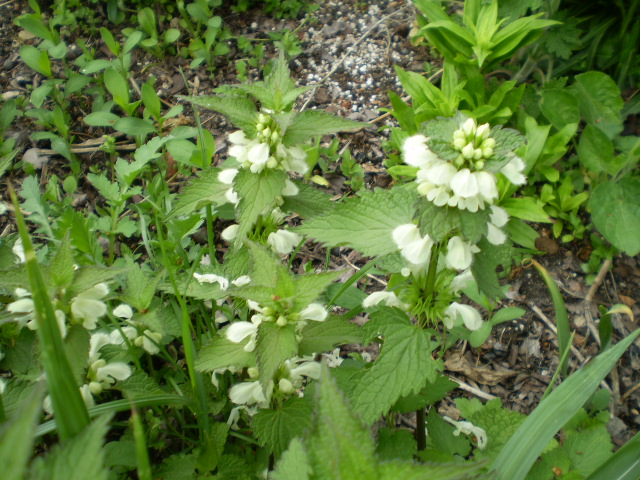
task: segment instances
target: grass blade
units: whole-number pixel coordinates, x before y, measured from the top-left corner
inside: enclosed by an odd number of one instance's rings
[[[137,409],[133,406],[131,420],[132,422],[136,453],[138,478],[140,480],[152,480],[151,468],[143,426]]]
[[[524,479],[535,461],[557,432],[567,421],[571,419],[590,397],[597,388],[600,383],[608,374],[625,351],[640,334],[639,329],[621,341],[614,347],[596,357],[589,363],[562,383],[532,412],[507,443],[492,466],[496,480],[520,480]]]
[[[65,353],[64,345],[48,292],[40,270],[23,215],[14,190],[10,187],[10,193],[15,209],[16,220],[23,246],[26,260],[25,265],[34,304],[38,335],[41,347],[42,360],[47,380],[47,386],[58,427],[59,436],[63,442],[80,433],[89,423],[89,417],[86,406],[81,396],[79,388],[75,380],[67,357]]]
[[[637,480],[640,469],[640,433],[638,433],[600,466],[597,470],[590,475],[587,480]]]
[[[560,353],[564,352],[569,348],[570,342],[570,325],[567,311],[565,303],[558,286],[554,279],[544,267],[534,260],[530,260],[533,265],[541,275],[551,295],[555,311],[559,349]],[[563,362],[558,366],[563,378],[567,378],[568,355]]]

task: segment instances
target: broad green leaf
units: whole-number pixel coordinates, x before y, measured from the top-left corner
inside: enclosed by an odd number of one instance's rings
[[[278,462],[274,471],[270,474],[269,478],[273,480],[309,480],[312,471],[309,465],[309,460],[302,441],[295,437],[290,443],[287,450],[283,454]]]
[[[239,229],[237,235],[237,241],[242,241],[246,235],[254,225],[260,215],[274,207],[276,203],[276,198],[280,196],[284,188],[287,175],[284,171],[271,169],[266,169],[259,173],[254,173],[247,169],[241,169],[235,179],[234,188],[237,192],[240,199],[238,206],[239,210]]]
[[[428,234],[434,241],[439,242],[447,238],[451,232],[459,230],[463,238],[467,241],[473,243],[477,243],[486,233],[490,210],[488,209],[480,210],[474,213],[464,210],[447,206],[441,207],[437,206],[431,202],[424,201],[420,203],[418,222],[422,234]]]
[[[97,112],[93,112],[84,117],[83,120],[87,125],[97,127],[113,127],[120,118],[119,116],[110,112],[101,111]]]
[[[281,265],[280,260],[276,258],[272,252],[268,250],[263,246],[252,242],[246,242],[249,248],[252,264],[251,276],[252,284],[260,286],[273,287],[276,283],[278,269]]]
[[[318,216],[304,222],[296,231],[307,235],[330,246],[345,245],[355,249],[368,256],[376,256],[388,254],[398,250],[392,238],[392,232],[396,227],[412,222],[414,210],[415,192],[399,188],[388,190],[365,191],[361,197],[350,198],[338,205],[326,215]]]
[[[127,286],[120,298],[121,301],[133,307],[140,312],[148,309],[155,294],[157,285],[164,275],[152,271],[151,279],[136,262],[128,262],[129,268],[127,275]]]
[[[408,316],[396,308],[382,307],[371,315],[371,320],[365,324],[365,329],[369,332],[369,336],[380,334],[384,337],[384,342],[379,356],[371,368],[354,378],[355,385],[350,393],[350,400],[365,422],[371,424],[390,409],[397,400],[403,396],[419,392],[427,382],[435,382],[438,362],[431,357],[432,346],[429,333],[418,326],[412,324]]]
[[[23,180],[20,192],[20,196],[25,200],[22,206],[27,212],[31,212],[27,219],[39,225],[39,231],[43,232],[50,238],[55,238],[48,217],[49,207],[42,202],[42,198],[38,181],[35,176],[29,176]]]
[[[44,459],[38,459],[32,467],[31,476],[34,480],[66,480],[71,478],[79,480],[107,480],[108,472],[104,467],[104,451],[103,446],[104,438],[108,431],[111,415],[103,415],[95,420],[78,435],[61,446],[59,445],[50,450]]]
[[[102,59],[96,59],[98,60],[93,60],[89,62],[83,67],[79,70],[82,74],[89,75],[108,69],[114,65],[113,61]]]
[[[345,284],[341,283],[334,283],[327,288],[327,298],[332,300],[335,296],[334,304],[346,309],[356,309],[362,307],[362,303],[368,296],[365,292],[352,285],[350,285],[345,288]]]
[[[251,425],[254,434],[262,446],[266,446],[277,458],[285,451],[292,440],[297,437],[302,437],[305,432],[310,429],[312,422],[312,405],[307,399],[295,397],[289,399],[276,409],[261,409],[252,419]]]
[[[457,455],[464,457],[468,456],[471,451],[471,445],[468,438],[463,435],[454,436],[453,434],[455,427],[443,419],[437,412],[435,408],[431,408],[427,417],[428,439],[427,447],[435,449],[452,456]]]
[[[71,283],[75,273],[75,267],[74,269],[75,260],[71,248],[69,232],[66,233],[62,242],[55,256],[50,265],[49,272],[50,277],[55,283],[58,288],[65,288]]]
[[[624,105],[620,92],[614,80],[603,72],[591,71],[576,76],[573,87],[580,106],[580,111],[587,122],[603,131],[609,138],[613,138],[623,130],[623,119],[620,113]]]
[[[299,192],[296,196],[289,196],[283,197],[284,202],[280,209],[287,212],[294,212],[304,218],[308,218],[327,213],[335,204],[331,200],[331,196],[317,188],[307,184],[295,180],[294,183],[298,188]]]
[[[195,365],[196,370],[201,371],[213,371],[217,369],[232,366],[240,368],[255,366],[256,360],[255,352],[246,352],[244,348],[248,340],[238,343],[231,342],[224,335],[216,336],[199,350]]]
[[[300,310],[316,300],[334,281],[344,273],[341,269],[329,272],[313,273],[300,275],[294,279],[295,291],[294,310]]]
[[[476,255],[472,264],[471,269],[481,291],[490,298],[495,299],[504,297],[504,292],[499,283],[496,270],[499,265],[508,270],[512,263],[512,246],[508,241],[504,244],[496,246],[492,244],[484,238],[478,243],[478,247],[482,250],[482,255]]]
[[[129,87],[123,75],[114,68],[110,68],[104,71],[104,80],[105,86],[112,96],[116,104],[124,108],[129,104],[130,100]]]
[[[0,426],[0,465],[2,465],[2,476],[4,480],[21,480],[27,478],[25,474],[28,461],[32,455],[32,449],[36,424],[40,414],[44,387],[41,383],[34,394],[30,395],[22,405],[16,416]]]
[[[597,424],[577,431],[573,429],[566,433],[566,437],[562,445],[571,460],[573,469],[586,477],[593,472],[610,457],[613,447],[610,436],[604,424]]]
[[[46,50],[39,51],[36,47],[29,45],[20,47],[20,55],[23,61],[32,69],[46,77],[53,77],[49,56]]]
[[[221,95],[217,96],[185,97],[181,96],[177,97],[197,105],[216,111],[224,115],[237,127],[243,130],[250,139],[255,136],[258,117],[256,106],[250,99],[240,96],[234,96]]]
[[[588,480],[608,480],[612,479],[621,480],[636,480],[638,471],[640,471],[640,433],[636,435],[598,467],[588,478]]]
[[[135,117],[123,117],[125,118],[120,118],[114,123],[113,128],[117,131],[134,136],[145,136],[157,131],[152,121],[148,119],[143,119]]]
[[[227,440],[229,429],[229,425],[226,423],[216,422],[211,425],[210,431],[206,432],[205,439],[201,447],[201,451],[198,460],[198,468],[200,472],[207,472],[215,470],[218,465],[223,453]]]
[[[373,442],[369,432],[354,415],[351,411],[333,379],[330,375],[327,367],[323,367],[317,398],[316,417],[314,424],[314,432],[309,441],[309,455],[314,477],[322,479],[331,479],[370,480],[378,477],[376,469],[376,461]]]
[[[590,397],[626,350],[640,334],[639,329],[621,341],[615,346],[598,356],[577,372],[572,375],[553,391],[527,418],[509,441],[490,468],[495,472],[497,480],[523,480],[536,459],[561,427],[572,418]]]
[[[640,177],[627,177],[618,182],[606,181],[597,186],[592,192],[590,202],[593,223],[603,236],[615,246],[629,255],[634,256],[640,252]]]
[[[522,197],[518,198],[507,198],[499,205],[506,210],[510,216],[533,222],[550,223],[551,221],[549,216],[535,198],[531,197]]]
[[[448,393],[458,387],[458,383],[450,380],[445,376],[440,375],[436,377],[435,381],[427,383],[425,387],[421,391],[416,394],[406,396],[397,401],[391,410],[403,413],[415,412],[417,409],[432,405],[444,398]]]
[[[580,119],[580,112],[577,99],[569,91],[557,88],[550,88],[542,90],[540,102],[540,109],[543,114],[557,130],[560,130],[568,124],[579,123]]]
[[[268,384],[273,380],[273,377],[277,370],[284,361],[297,355],[298,351],[298,344],[294,325],[289,325],[282,327],[278,326],[275,322],[262,322],[258,328],[258,335],[256,349],[255,351],[258,365],[260,382],[264,389],[268,388]]]
[[[286,130],[283,140],[284,146],[290,146],[306,142],[312,137],[321,136],[344,131],[354,131],[364,128],[367,124],[357,122],[341,118],[322,111],[314,110],[307,110],[295,116],[293,120]]]
[[[376,452],[380,460],[412,460],[417,453],[417,444],[415,439],[413,433],[408,430],[400,429],[396,430],[385,426],[378,431],[378,443],[376,448]]]
[[[190,454],[178,453],[165,458],[163,460],[155,472],[156,479],[157,478],[176,480],[192,480],[196,478],[197,458],[197,451]]]
[[[362,342],[362,335],[360,329],[353,323],[342,317],[330,316],[323,322],[309,322],[305,328],[301,331],[302,339],[299,344],[299,355],[310,355],[331,350],[337,345],[356,343]]]
[[[400,460],[392,461],[378,464],[379,480],[396,480],[400,479],[405,480],[466,480],[470,478],[478,478],[477,475],[481,472],[483,465],[478,463],[444,464],[432,463],[434,464],[417,464],[412,462]]]
[[[211,168],[201,172],[199,177],[194,178],[180,193],[176,204],[167,215],[165,221],[177,216],[188,215],[198,211],[207,205],[213,204],[218,205],[224,204],[228,201],[225,196],[226,192],[232,187],[219,181],[218,177],[220,170],[216,168]]]
[[[614,155],[614,146],[612,142],[602,130],[595,126],[588,124],[583,131],[581,135],[577,150],[580,162],[587,169],[594,173],[598,173],[604,171],[612,173],[617,172],[610,172],[610,164],[612,163]]]
[[[77,269],[72,283],[67,289],[65,293],[65,298],[71,298],[101,282],[106,282],[127,271],[126,269],[112,268],[114,267],[109,268],[98,266],[89,266],[82,266]]]

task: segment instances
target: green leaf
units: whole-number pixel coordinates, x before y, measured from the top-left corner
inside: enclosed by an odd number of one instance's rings
[[[296,339],[295,326],[289,325],[282,327],[278,326],[275,322],[262,322],[258,328],[258,335],[256,347],[256,354],[261,384],[265,390],[268,386],[277,370],[284,361],[293,357],[298,353],[298,343]]]
[[[113,127],[120,118],[119,116],[110,112],[101,111],[97,112],[93,112],[84,117],[83,120],[87,125],[97,127]]]
[[[326,215],[318,216],[304,222],[296,231],[309,235],[319,241],[332,246],[345,245],[355,249],[368,256],[376,256],[388,254],[397,251],[398,247],[393,240],[392,233],[395,227],[412,222],[414,210],[415,193],[401,188],[388,190],[365,191],[361,197],[350,198],[338,205]]]
[[[336,384],[329,374],[328,368],[323,366],[322,374],[317,399],[316,416],[313,435],[310,439],[309,455],[313,472],[315,478],[328,479],[340,478],[354,480],[370,480],[377,477],[374,447],[369,431],[356,419],[350,410]]]
[[[637,434],[596,469],[588,478],[588,480],[608,480],[612,479],[621,480],[635,480],[637,477],[637,472],[640,471],[640,433]]]
[[[400,459],[411,460],[417,452],[417,446],[416,441],[412,433],[407,430],[396,430],[386,427],[379,429],[378,434],[377,456],[381,460],[389,460]]]
[[[14,418],[0,425],[0,465],[2,465],[2,475],[4,480],[21,480],[27,478],[25,474],[28,461],[31,457],[35,429],[41,409],[41,405],[44,387],[41,383],[36,392],[27,398]]]
[[[270,251],[263,246],[247,240],[246,244],[248,245],[252,262],[251,280],[253,285],[272,287],[276,284],[278,270],[281,266],[281,261]]]
[[[123,108],[125,108],[130,102],[129,88],[125,79],[122,74],[112,67],[103,72],[105,86],[112,96],[116,104]]]
[[[614,146],[612,142],[602,130],[595,126],[588,124],[583,131],[581,135],[577,150],[580,161],[583,166],[593,172],[598,173],[604,171],[616,174],[610,171],[610,165],[613,160],[614,154]]]
[[[29,176],[23,180],[20,195],[25,201],[22,205],[23,209],[31,213],[28,217],[29,220],[39,225],[39,231],[43,232],[50,238],[55,238],[48,217],[49,208],[42,201],[38,180],[33,176]]]
[[[84,291],[94,286],[99,283],[108,281],[127,271],[124,269],[115,268],[111,267],[109,268],[98,266],[93,266],[89,265],[79,267],[77,270],[73,281],[65,293],[65,298],[71,298]]]
[[[543,89],[541,94],[540,105],[541,112],[551,123],[559,131],[568,124],[579,123],[580,119],[580,112],[577,99],[569,91],[558,88]]]
[[[381,463],[378,467],[379,476],[379,480],[423,480],[427,479],[448,480],[466,480],[470,478],[482,478],[477,476],[483,468],[483,464],[473,463],[449,464],[418,464],[406,461],[395,460],[390,462]]]
[[[82,385],[86,377],[87,361],[89,357],[90,335],[88,331],[83,326],[73,326],[68,330],[67,335],[64,340],[65,353],[70,363],[72,374],[78,385]]]
[[[36,47],[29,45],[20,47],[20,55],[25,64],[27,64],[30,68],[47,77],[53,77],[48,51],[44,50],[40,51]]]
[[[345,272],[341,270],[333,270],[335,271],[316,273],[304,274],[297,277],[294,280],[295,289],[294,310],[300,310],[317,299],[334,281]]]
[[[479,210],[474,213],[464,210],[447,206],[441,207],[437,206],[431,202],[420,202],[418,222],[422,234],[428,234],[434,241],[439,242],[447,238],[451,232],[459,230],[465,240],[472,243],[477,243],[486,234],[489,217],[490,209]]]
[[[178,453],[165,458],[155,473],[155,477],[158,478],[176,480],[192,480],[196,477],[197,459],[196,452],[190,454]]]
[[[458,455],[465,457],[471,452],[471,445],[467,437],[462,435],[454,436],[455,427],[444,420],[433,407],[429,412],[427,419],[428,437],[428,448],[434,448],[451,456]]]
[[[581,369],[566,380],[547,397],[539,405],[527,418],[509,441],[491,467],[496,474],[496,480],[520,480],[524,478],[537,458],[563,424],[572,418],[590,397],[601,382],[611,370],[625,351],[640,334],[639,329],[621,341],[616,345],[598,356]]]
[[[592,192],[590,202],[593,223],[603,236],[615,246],[629,255],[634,256],[640,252],[640,177],[627,177],[618,182],[606,181],[597,186]]]
[[[237,127],[243,130],[250,139],[256,135],[256,126],[258,119],[258,114],[255,104],[248,98],[242,96],[220,95],[218,96],[212,96],[190,97],[178,96],[178,98],[188,101],[196,105],[216,111],[224,115]]]
[[[563,444],[563,447],[571,460],[573,468],[581,474],[587,476],[593,472],[610,457],[613,446],[611,438],[604,424],[596,424],[578,431],[572,430],[566,432],[566,437]]]
[[[285,185],[285,180],[287,176],[286,172],[280,170],[266,169],[259,173],[254,173],[247,169],[241,169],[237,175],[235,180],[234,187],[238,194],[240,201],[238,205],[239,211],[239,229],[237,235],[238,242],[242,241],[262,213],[273,208],[276,203],[276,198],[280,196]]]
[[[310,355],[332,350],[337,345],[356,343],[360,343],[362,339],[362,335],[360,329],[353,323],[343,317],[335,316],[331,316],[323,322],[309,322],[305,328],[301,331],[302,339],[299,344],[299,355]]]
[[[94,421],[75,437],[65,443],[63,447],[59,445],[50,450],[44,460],[34,462],[32,469],[32,478],[36,480],[65,480],[71,478],[79,480],[106,480],[108,472],[104,467],[104,451],[103,446],[104,438],[108,430],[108,426],[112,415],[103,415]]]
[[[429,333],[417,325],[413,325],[407,315],[398,309],[383,307],[371,315],[371,319],[363,328],[371,335],[382,335],[385,339],[380,354],[373,366],[352,380],[356,383],[350,395],[351,402],[365,421],[371,424],[387,411],[400,397],[420,391],[428,381],[434,383],[439,363],[431,357],[432,346]]]
[[[199,456],[197,465],[200,472],[207,472],[215,470],[219,463],[222,456],[227,439],[229,430],[229,424],[217,422],[212,424],[210,430],[206,433],[204,441],[202,445],[202,449]]]
[[[121,301],[133,307],[140,312],[148,309],[154,297],[158,284],[162,278],[162,274],[152,272],[151,279],[136,262],[128,262],[129,268],[127,275],[127,286],[120,298]]]
[[[298,439],[294,438],[289,445],[288,449],[284,453],[276,465],[275,469],[271,474],[269,478],[275,480],[309,480],[310,476],[312,472],[309,463],[309,459],[302,442]]]
[[[306,142],[312,137],[326,135],[346,131],[355,131],[364,128],[367,124],[340,118],[325,112],[316,110],[307,110],[295,116],[293,120],[286,130],[283,139],[284,146],[290,146]]]
[[[458,383],[451,380],[444,376],[438,376],[434,382],[428,382],[422,390],[416,394],[406,396],[397,401],[392,410],[397,412],[404,413],[414,412],[420,408],[424,408],[425,406],[432,405],[444,398],[448,393],[458,387]]]
[[[114,123],[113,128],[117,131],[134,136],[141,136],[143,137],[149,134],[156,132],[156,129],[152,121],[148,119],[143,119],[135,117],[123,117],[125,118],[120,118]]]
[[[199,176],[191,181],[179,194],[176,204],[164,219],[168,220],[177,216],[188,215],[198,211],[209,204],[221,205],[228,202],[224,194],[232,187],[219,181],[218,176],[221,169],[214,168],[210,168],[201,172]]]
[[[502,266],[505,270],[511,267],[512,261],[512,246],[508,241],[504,244],[496,246],[492,244],[484,238],[476,245],[482,250],[482,255],[475,255],[471,268],[474,277],[481,291],[490,298],[495,299],[504,297],[504,293],[498,280],[496,270],[498,266]]]
[[[62,288],[70,284],[75,274],[75,270],[74,266],[75,262],[74,256],[71,248],[69,232],[67,232],[64,237],[62,242],[56,254],[50,265],[49,271],[50,277],[55,283],[57,287]]]
[[[549,216],[535,198],[531,197],[522,197],[518,198],[507,198],[499,205],[506,210],[510,216],[533,222],[547,223],[551,223],[551,220]]]
[[[327,213],[335,204],[330,200],[332,196],[312,186],[298,181],[292,182],[298,187],[299,193],[294,196],[287,196],[283,197],[284,202],[280,209],[287,212],[294,212],[304,218],[308,218]]]
[[[251,426],[256,437],[262,446],[266,446],[271,453],[278,457],[285,451],[292,440],[297,437],[301,437],[305,432],[311,428],[312,406],[308,399],[294,397],[289,399],[276,409],[262,409],[252,419]]]
[[[590,71],[576,76],[573,87],[580,106],[580,110],[583,116],[588,123],[595,126],[604,132],[611,139],[623,131],[623,119],[620,113],[624,105],[620,92],[614,80],[603,72]]]
[[[195,362],[195,369],[198,371],[213,371],[217,369],[232,366],[239,368],[255,366],[256,360],[255,352],[245,352],[244,347],[249,340],[239,343],[233,343],[224,336],[220,335],[214,337],[212,340],[201,348],[198,353],[198,357]]]

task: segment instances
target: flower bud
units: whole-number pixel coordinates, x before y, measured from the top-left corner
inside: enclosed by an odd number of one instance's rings
[[[91,393],[95,395],[99,395],[103,390],[103,389],[102,385],[98,382],[90,382],[88,386]]]
[[[273,156],[271,156],[267,162],[266,164],[267,168],[271,168],[271,169],[275,168],[278,164],[278,163],[277,159]]]
[[[469,143],[462,149],[461,153],[463,158],[468,160],[473,158],[475,150],[474,147],[473,143]]]
[[[247,369],[247,372],[250,378],[253,379],[257,379],[259,376],[259,372],[257,367],[251,367]]]
[[[463,138],[456,138],[453,143],[453,145],[454,149],[458,150],[462,150],[466,144],[467,143],[465,139]]]
[[[270,119],[268,116],[261,113],[260,113],[258,117],[258,121],[260,124],[264,124],[268,123]]]
[[[256,126],[256,130],[259,132],[261,132],[265,129],[265,125],[262,123],[258,123]]]
[[[482,148],[494,148],[496,144],[496,142],[494,138],[488,138],[482,142],[481,147]]]
[[[288,323],[288,321],[286,317],[284,316],[279,316],[276,322],[277,325],[281,327],[283,327],[287,325]]]
[[[461,128],[467,137],[469,137],[475,134],[476,130],[476,122],[474,119],[470,118],[465,121],[461,127]]]
[[[278,387],[280,391],[286,394],[291,394],[295,392],[295,389],[291,381],[285,378],[281,378],[278,384]]]
[[[262,132],[262,136],[263,135],[265,139],[269,138],[271,134],[272,133],[270,128],[266,127]]]
[[[479,148],[477,148],[474,150],[473,159],[478,160],[481,158],[482,158],[482,150]]]
[[[482,155],[486,158],[488,158],[492,156],[493,154],[493,148],[487,147],[486,148],[482,148]]]
[[[482,160],[478,160],[475,164],[475,168],[478,170],[482,170],[484,168],[485,164],[486,163]]]
[[[272,142],[277,142],[280,138],[280,136],[277,130],[274,130],[271,134],[270,138]]]
[[[269,307],[264,307],[262,311],[263,315],[268,317],[269,316],[273,316],[274,314],[275,313],[273,308]]]
[[[490,127],[488,123],[485,123],[477,128],[476,135],[476,139],[480,141],[485,140],[483,139],[489,138],[488,137],[490,133]]]
[[[464,141],[465,137],[465,134],[463,130],[461,129],[459,129],[455,131],[453,135],[454,140],[463,139]]]

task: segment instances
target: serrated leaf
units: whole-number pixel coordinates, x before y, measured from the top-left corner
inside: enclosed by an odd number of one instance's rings
[[[128,399],[133,399],[137,397],[155,394],[159,394],[164,393],[157,381],[151,377],[143,370],[135,370],[129,378],[118,382],[118,389],[122,391]]]
[[[49,270],[50,276],[58,287],[66,287],[73,279],[75,271],[74,267],[75,261],[71,247],[69,233],[67,232],[54,258],[51,263]]]
[[[64,340],[64,349],[70,365],[72,374],[78,385],[82,385],[86,375],[87,365],[89,356],[90,336],[89,332],[83,326],[72,326],[69,330]]]
[[[277,370],[284,361],[297,355],[298,347],[294,325],[287,325],[283,327],[278,326],[275,322],[262,322],[258,328],[258,334],[256,348],[256,356],[258,365],[260,382],[264,390],[268,386]]]
[[[249,138],[255,136],[258,117],[257,109],[253,101],[243,96],[220,95],[214,96],[187,97],[181,96],[178,97],[199,106],[211,109],[224,115],[237,127],[244,131]]]
[[[414,208],[415,192],[399,188],[388,190],[365,191],[361,197],[350,198],[338,205],[326,215],[318,216],[306,221],[296,230],[310,236],[319,241],[332,246],[345,245],[355,249],[368,256],[378,256],[395,252],[398,248],[392,237],[393,230],[397,227],[411,222],[414,214]]]
[[[603,182],[594,189],[591,195],[590,203],[593,223],[603,236],[615,246],[631,256],[637,255],[640,251],[640,177],[627,177],[618,182],[608,181]]]
[[[278,457],[285,451],[292,440],[297,437],[302,437],[305,432],[311,428],[311,423],[312,406],[310,402],[303,398],[294,397],[288,400],[275,410],[267,409],[260,410],[252,419],[251,425],[254,433],[261,445],[267,447],[271,453]]]
[[[188,454],[179,453],[170,456],[164,459],[162,463],[159,467],[154,476],[160,478],[174,480],[193,480],[197,466],[197,457],[194,453]]]
[[[610,436],[605,425],[599,424],[579,431],[571,430],[567,432],[563,447],[571,460],[573,468],[585,477],[589,475],[594,471],[611,456],[613,447]]]
[[[396,430],[385,427],[378,430],[378,444],[376,449],[379,460],[389,460],[400,459],[411,460],[417,452],[417,446],[416,441],[412,433],[407,430]]]
[[[81,480],[106,480],[108,472],[104,467],[104,453],[103,446],[104,438],[107,433],[111,415],[103,415],[95,420],[80,433],[65,443],[63,448],[58,445],[51,449],[43,461],[36,461],[32,468],[32,478],[36,480],[66,480],[70,478]]]
[[[620,113],[624,105],[620,92],[614,80],[603,72],[591,71],[576,76],[573,86],[583,116],[588,123],[598,127],[611,138],[622,132],[623,128],[623,118]]]
[[[344,273],[341,269],[336,271],[316,273],[304,274],[297,277],[294,280],[295,293],[294,294],[294,310],[300,310],[316,300],[338,277]]]
[[[29,290],[29,283],[26,274],[26,270],[24,265],[18,265],[0,270],[0,287],[7,289],[24,288]]]
[[[228,292],[233,296],[255,301],[262,306],[275,306],[274,293],[274,284],[268,287],[264,286],[249,286],[241,288]]]
[[[231,188],[230,185],[222,183],[217,179],[221,169],[215,168],[210,168],[201,172],[200,176],[192,180],[191,183],[180,192],[176,204],[167,215],[165,221],[177,216],[193,214],[209,204],[221,205],[228,202],[225,196],[226,192]]]
[[[154,274],[151,278],[142,270],[138,264],[130,261],[127,276],[127,286],[120,298],[121,301],[133,307],[139,311],[143,311],[148,309],[154,297],[158,283],[162,280],[162,275],[158,273]]]
[[[327,213],[335,204],[331,200],[330,195],[312,186],[298,181],[292,182],[297,186],[299,191],[297,195],[293,196],[287,196],[283,197],[284,202],[280,209],[289,212],[294,212],[304,218],[308,218]]]
[[[501,245],[493,245],[484,238],[477,244],[483,254],[474,256],[474,261],[471,266],[471,270],[481,292],[493,299],[504,298],[504,293],[500,285],[496,271],[497,267],[501,266],[505,269],[510,268],[512,261],[512,246],[508,241]]]
[[[88,265],[90,266],[82,266],[77,269],[73,281],[66,291],[65,298],[71,298],[84,291],[94,286],[99,283],[108,281],[121,274],[125,273],[128,269],[120,268],[110,268]]]
[[[402,413],[409,413],[425,407],[428,405],[432,405],[444,398],[448,393],[458,387],[458,383],[450,380],[444,376],[438,376],[434,382],[429,382],[419,393],[401,398],[393,407],[392,410]]]
[[[366,330],[384,336],[384,342],[379,356],[374,365],[353,380],[357,382],[350,394],[350,398],[354,406],[367,423],[372,423],[388,410],[400,397],[420,391],[426,383],[435,381],[438,363],[431,356],[432,347],[429,333],[417,325],[413,325],[406,314],[395,308],[382,307],[372,314],[371,319],[365,326]]]
[[[283,142],[285,146],[290,146],[306,142],[312,137],[321,136],[344,131],[354,131],[364,128],[367,124],[340,118],[325,112],[316,110],[307,110],[297,115],[288,127],[283,138]]]
[[[217,466],[222,456],[226,442],[229,430],[229,424],[217,422],[211,425],[210,430],[206,433],[204,442],[203,442],[197,465],[200,472],[206,472],[213,471]]]
[[[487,224],[489,220],[489,209],[479,210],[474,213],[464,210],[447,206],[439,207],[431,202],[421,202],[419,212],[418,222],[422,235],[428,234],[434,241],[439,242],[447,238],[452,231],[460,230],[461,235],[467,242],[476,243],[487,233]]]
[[[327,367],[323,367],[318,393],[316,410],[317,414],[314,426],[314,433],[309,442],[309,453],[312,469],[315,477],[323,479],[333,479],[338,478],[354,480],[370,480],[377,477],[376,464],[373,441],[369,432],[354,416],[330,375]]]
[[[434,448],[452,456],[457,455],[465,457],[471,452],[471,445],[467,437],[462,435],[454,436],[455,427],[440,417],[435,408],[432,408],[429,412],[427,419],[428,439],[428,446]]]
[[[157,309],[150,310],[145,313],[140,313],[135,319],[153,331],[161,334],[173,337],[181,337],[181,318],[170,305],[165,305]]]
[[[239,210],[239,229],[237,235],[237,241],[242,241],[246,235],[250,230],[260,215],[266,211],[270,211],[276,204],[276,197],[280,196],[285,185],[285,179],[288,178],[286,172],[280,170],[266,169],[259,173],[254,173],[247,169],[241,169],[237,175],[235,180],[234,187],[240,199],[238,206]]]
[[[309,480],[311,472],[312,473],[307,453],[302,442],[295,437],[291,442],[288,448],[283,454],[276,466],[275,470],[270,474],[269,478],[273,480]]]
[[[195,369],[198,371],[213,371],[217,369],[232,366],[240,368],[255,366],[256,360],[255,352],[247,352],[243,349],[249,340],[248,339],[240,343],[233,343],[224,336],[220,335],[214,337],[210,342],[206,344],[199,350],[197,359],[195,361]]]
[[[41,194],[37,179],[33,176],[29,176],[23,180],[21,189],[19,193],[21,197],[25,200],[22,204],[22,208],[26,211],[30,213],[27,218],[31,221],[39,225],[38,231],[45,233],[50,238],[55,238],[48,217],[49,208],[42,202]]]
[[[475,475],[479,474],[483,467],[483,464],[473,463],[451,464],[440,464],[436,463],[430,464],[418,464],[411,462],[399,460],[381,463],[378,467],[379,476],[379,480],[423,480],[427,479],[448,480],[465,480],[471,478],[477,478]]]
[[[332,350],[337,345],[356,343],[360,343],[362,339],[362,335],[359,328],[348,320],[342,317],[335,316],[331,316],[323,322],[309,322],[307,326],[301,331],[302,339],[299,344],[299,355],[310,355]]]
[[[251,242],[245,242],[248,246],[252,262],[252,270],[251,277],[253,285],[273,287],[276,283],[278,268],[281,263],[271,252],[261,245]]]

